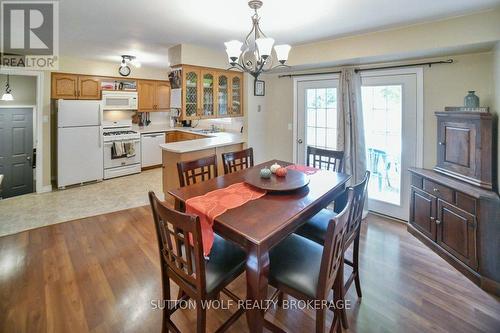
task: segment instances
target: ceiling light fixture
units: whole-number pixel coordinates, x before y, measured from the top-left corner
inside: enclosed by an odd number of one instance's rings
[[[131,70],[129,66],[128,67],[128,63],[132,64],[135,67],[140,69],[141,65],[137,60],[135,56],[127,55],[121,55],[121,59],[122,58],[119,70],[120,75],[125,76],[131,75],[130,74]]]
[[[5,92],[2,97],[1,100],[4,101],[13,101],[14,99],[13,95],[11,94],[11,90],[9,82],[9,75],[7,75],[6,87]]]
[[[237,40],[232,40],[225,43],[227,54],[232,67],[229,69],[237,68],[249,73],[256,79],[261,73],[270,71],[279,67],[290,67],[284,64],[288,60],[288,56],[291,46],[286,44],[274,46],[274,39],[266,36],[259,27],[260,18],[256,10],[261,8],[264,3],[260,0],[250,0],[247,5],[256,12],[252,16],[252,29],[246,37],[244,43]],[[273,60],[272,53],[273,49],[279,64],[273,67]],[[244,46],[243,50],[240,49]]]

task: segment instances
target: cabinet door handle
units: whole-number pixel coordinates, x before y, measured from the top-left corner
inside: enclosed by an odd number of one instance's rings
[[[436,219],[435,223],[438,225],[442,222],[441,221],[437,219]]]
[[[439,189],[435,188],[433,188],[433,191],[436,193],[440,192]]]
[[[433,222],[435,221],[435,218],[434,217],[430,217],[430,221]]]
[[[444,146],[445,144],[445,142],[438,142],[439,145]]]

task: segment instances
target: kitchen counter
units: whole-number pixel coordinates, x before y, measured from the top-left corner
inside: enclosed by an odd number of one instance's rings
[[[244,141],[243,137],[240,133],[228,132],[211,133],[205,134],[194,131],[187,132],[205,136],[205,138],[201,138],[182,141],[171,142],[159,145],[162,150],[163,180],[163,189],[167,200],[171,196],[167,195],[169,189],[180,187],[178,176],[177,167],[177,163],[183,161],[190,161],[213,155],[217,155],[217,166],[218,174],[224,174],[221,155],[224,153],[242,150]]]
[[[185,153],[203,150],[237,144],[240,144],[244,142],[243,137],[240,133],[226,132],[213,133],[205,134],[193,131],[186,131],[192,133],[196,133],[197,135],[206,136],[206,138],[183,141],[162,144],[160,147],[165,151],[176,153]]]

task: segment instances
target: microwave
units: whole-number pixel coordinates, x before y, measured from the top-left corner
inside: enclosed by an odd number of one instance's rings
[[[138,96],[137,92],[133,91],[102,91],[102,103],[104,111],[109,110],[137,110]]]

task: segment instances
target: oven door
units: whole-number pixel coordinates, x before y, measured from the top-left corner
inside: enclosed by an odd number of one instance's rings
[[[141,150],[140,139],[135,139],[131,140],[123,140],[123,142],[134,142],[135,153],[133,156],[127,157],[126,156],[118,158],[112,159],[112,150],[113,142],[104,142],[104,169],[107,169],[117,167],[124,166],[141,163]]]

